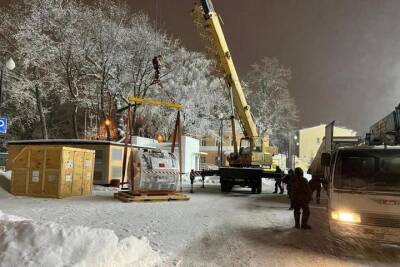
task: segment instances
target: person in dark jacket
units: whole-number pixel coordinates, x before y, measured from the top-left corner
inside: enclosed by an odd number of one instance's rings
[[[292,192],[292,181],[294,178],[294,173],[292,169],[290,169],[287,174],[283,177],[282,182],[287,185],[286,186],[287,191],[290,201],[290,205],[289,210],[293,210]]]
[[[272,193],[277,193],[278,191],[278,187],[280,190],[280,194],[283,194],[284,190],[281,184],[282,184],[282,179],[283,171],[279,168],[281,167],[277,166],[276,169],[275,173],[279,175],[279,177],[276,177],[275,180],[275,191]]]
[[[322,181],[321,180],[319,177],[314,177],[314,175],[310,181],[309,180],[309,184],[311,191],[311,200],[313,197],[314,191],[316,191],[316,203],[319,204],[320,204],[320,195],[322,187],[321,184]]]
[[[309,218],[310,212],[309,206],[308,206],[311,199],[311,191],[307,179],[303,177],[303,170],[299,167],[294,170],[294,178],[292,184],[292,198],[294,210],[295,227],[299,229],[299,228],[304,229],[312,229],[307,223]],[[300,220],[301,211],[302,211],[301,226],[300,224]]]
[[[190,173],[190,177],[191,185],[190,193],[194,193],[193,188],[195,177],[195,173],[193,169],[192,169]]]
[[[155,72],[154,78],[154,82],[159,82],[160,76],[160,65],[161,65],[160,63],[161,55],[157,56],[155,56],[152,60],[153,67]]]

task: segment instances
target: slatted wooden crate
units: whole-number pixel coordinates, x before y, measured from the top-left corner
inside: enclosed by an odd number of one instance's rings
[[[47,140],[25,140],[11,141],[7,143],[8,154],[8,158],[6,166],[6,170],[11,170],[12,160],[25,146],[30,145],[64,146],[84,149],[95,150],[96,152],[95,166],[93,182],[95,184],[102,185],[106,185],[110,184],[112,179],[122,179],[124,147],[124,143],[119,143],[101,140],[87,140],[65,139],[51,139]],[[129,145],[127,153],[128,157],[131,154],[131,150],[136,150],[135,146]]]
[[[16,195],[23,195],[60,198],[70,196],[77,196],[91,194],[92,190],[95,155],[95,151],[91,150],[52,145],[27,145],[11,160],[10,165],[12,171],[11,184],[11,192]]]

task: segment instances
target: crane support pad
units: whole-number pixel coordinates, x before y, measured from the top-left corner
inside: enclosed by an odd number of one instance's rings
[[[115,193],[114,196],[116,198],[123,202],[148,202],[169,201],[185,201],[190,200],[190,198],[184,194],[175,192],[173,193],[159,195],[151,194],[130,194],[126,192],[122,192]]]

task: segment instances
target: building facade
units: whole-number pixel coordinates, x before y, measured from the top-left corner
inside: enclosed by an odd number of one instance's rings
[[[211,169],[215,168],[220,165],[220,146],[219,148],[220,141],[220,137],[216,135],[208,134],[201,139],[200,148],[201,156],[200,160],[202,169]],[[234,152],[232,130],[224,130],[223,134],[222,143],[223,141],[222,150],[222,166],[228,166],[228,158],[230,154]],[[237,130],[236,133],[236,140],[239,147],[240,145],[240,141],[244,136],[241,131]],[[263,138],[264,144],[269,144],[269,140],[268,136]]]
[[[201,157],[200,160],[202,169],[211,169],[215,168],[220,165],[219,153],[220,137],[214,134],[207,134],[201,139],[200,146]],[[222,150],[222,165],[224,166],[228,165],[227,157],[234,151],[233,145],[232,130],[224,130],[223,134],[222,143],[223,141]],[[240,144],[240,140],[243,136],[243,134],[237,132],[237,143]]]
[[[322,142],[325,135],[325,124],[323,124],[313,127],[305,128],[298,131],[298,139],[296,144],[298,147],[298,159],[296,159],[296,167],[300,167],[306,172],[315,156]],[[345,128],[346,127],[335,126],[334,131],[334,136],[338,137],[339,136],[356,136],[357,132],[351,129]]]

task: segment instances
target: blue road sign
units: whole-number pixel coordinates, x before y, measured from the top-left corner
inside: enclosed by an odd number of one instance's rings
[[[7,118],[3,117],[0,117],[0,134],[4,134],[7,133]]]

